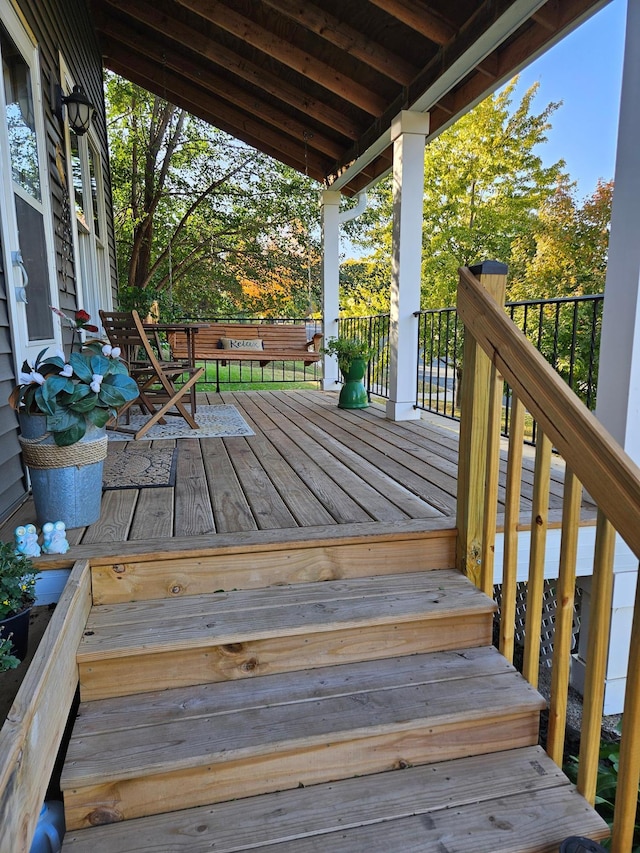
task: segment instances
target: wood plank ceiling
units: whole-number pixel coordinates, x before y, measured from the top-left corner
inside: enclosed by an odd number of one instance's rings
[[[105,66],[277,159],[351,196],[388,170],[391,162],[390,127],[393,119],[402,109],[430,110],[430,134],[436,134],[608,0],[337,0],[87,0],[94,16]]]

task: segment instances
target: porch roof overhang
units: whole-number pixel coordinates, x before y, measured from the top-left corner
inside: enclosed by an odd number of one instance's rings
[[[377,180],[391,167],[390,124],[401,110],[429,111],[431,138],[610,0],[408,0],[135,0],[87,0],[93,14],[106,67],[272,156],[349,197]]]

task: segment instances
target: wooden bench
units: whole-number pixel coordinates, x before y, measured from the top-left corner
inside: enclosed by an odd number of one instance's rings
[[[230,323],[212,323],[205,327],[199,328],[193,339],[193,360],[207,360],[216,362],[216,385],[219,392],[218,368],[220,364],[224,365],[229,361],[251,361],[258,362],[262,368],[273,361],[295,361],[310,364],[317,362],[322,358],[318,348],[323,335],[316,333],[311,340],[307,338],[306,326],[301,324]],[[178,332],[169,332],[167,337],[171,348],[172,359],[189,358],[186,334]],[[243,347],[224,348],[223,339],[236,342],[249,341],[261,341],[262,349]]]

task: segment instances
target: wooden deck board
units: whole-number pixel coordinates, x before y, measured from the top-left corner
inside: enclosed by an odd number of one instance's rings
[[[328,431],[310,420],[307,412],[301,413],[288,399],[286,408],[278,406],[278,410],[286,414],[289,420],[300,428],[332,457],[342,463],[351,472],[351,477],[355,477],[362,487],[365,483],[372,487],[373,493],[377,495],[377,505],[382,501],[383,518],[391,521],[395,513],[397,518],[410,517],[437,517],[440,513],[397,481],[363,458],[353,449],[344,445]],[[271,398],[269,402],[273,405],[278,405],[279,400]],[[386,480],[386,487],[383,495],[380,494],[380,489]],[[371,498],[367,497],[367,507],[372,508]]]
[[[266,425],[260,424],[252,407],[248,406],[244,410],[247,422],[254,428],[256,434],[251,441],[252,448],[267,472],[282,498],[299,526],[312,526],[316,524],[334,524],[335,519],[311,490],[307,486],[304,481],[279,451],[276,443],[266,437],[267,429],[262,433],[260,427]]]
[[[266,417],[279,429],[271,431],[272,440],[299,473],[306,484],[322,501],[340,524],[351,521],[384,520],[404,519],[408,517],[382,494],[356,475],[333,454],[329,452],[303,430],[297,420],[291,416],[289,411],[283,412],[261,396],[248,394],[249,400],[245,405],[255,414],[260,411],[259,422],[264,425]]]
[[[248,413],[259,427],[268,429],[271,444],[281,453],[281,464],[288,464],[310,491],[330,513],[332,518],[339,523],[370,521],[373,515],[364,510],[360,504],[350,496],[352,490],[356,491],[363,485],[358,481],[353,481],[344,488],[337,484],[342,473],[346,479],[349,472],[337,472],[332,479],[329,473],[331,469],[340,467],[336,460],[325,457],[321,448],[313,443],[302,440],[296,426],[281,416],[277,410],[273,410],[267,415],[257,406],[248,401],[247,406]]]
[[[202,451],[205,470],[208,481],[213,513],[217,532],[226,533],[245,530],[258,529],[254,517],[229,456],[225,443],[215,438],[202,439]]]
[[[246,496],[259,529],[275,529],[288,528],[297,526],[294,518],[252,449],[248,439],[237,437],[223,439],[228,451],[240,483]]]
[[[232,402],[252,425],[256,435],[238,438],[181,439],[177,441],[177,476],[174,488],[112,490],[104,492],[101,518],[96,524],[67,532],[75,556],[116,553],[115,543],[130,544],[132,553],[147,544],[149,552],[157,551],[161,541],[169,548],[183,549],[182,541],[207,543],[212,538],[273,532],[283,538],[297,541],[301,530],[336,528],[338,535],[352,536],[359,526],[365,535],[379,524],[383,529],[395,525],[401,530],[423,521],[426,529],[439,518],[455,525],[457,432],[448,420],[434,418],[398,423],[388,422],[380,405],[353,412],[338,409],[336,393],[308,391],[243,391],[200,394],[201,403]],[[16,524],[36,521],[33,505],[30,500],[0,527],[1,539],[11,539]],[[523,477],[523,523],[530,521],[531,463],[527,460]],[[562,492],[562,469],[554,467],[550,513]],[[52,567],[73,562],[53,555],[45,559]],[[122,441],[112,452],[122,452],[126,446]]]
[[[228,762],[276,751],[321,746],[329,735],[331,743],[360,740],[365,735],[374,737],[390,731],[412,731],[415,725],[451,727],[453,717],[461,723],[533,713],[546,706],[543,698],[514,671],[506,671],[500,656],[493,657],[494,666],[479,672],[461,657],[458,676],[439,684],[436,691],[431,680],[422,683],[407,673],[397,674],[394,660],[378,661],[377,672],[387,677],[382,688],[375,680],[349,682],[348,671],[353,665],[345,665],[346,674],[335,687],[341,666],[316,670],[297,699],[285,702],[263,702],[256,697],[258,683],[249,681],[235,682],[237,702],[204,714],[197,707],[184,714],[183,690],[165,691],[165,717],[143,727],[104,727],[104,718],[100,716],[101,731],[93,731],[86,720],[84,734],[71,736],[62,783],[64,788],[93,784],[99,779],[134,778],[145,769],[150,773],[184,769],[188,766]],[[83,705],[83,713],[90,717],[94,712],[94,703]],[[228,685],[211,685],[212,700],[218,690]],[[279,682],[279,675],[265,677]],[[118,753],[111,747],[117,740]],[[101,703],[95,703],[98,715]]]
[[[136,511],[129,532],[129,540],[135,540],[164,539],[173,536],[174,490],[170,488],[148,488],[141,489],[136,506]]]
[[[275,596],[273,588],[224,592],[98,607],[93,610],[87,627],[88,633],[78,651],[78,662],[100,659],[116,649],[123,656],[137,652],[142,647],[159,651],[205,643],[232,644],[248,640],[357,627],[361,624],[396,624],[415,620],[417,616],[427,614],[432,618],[443,618],[453,610],[469,615],[475,611],[491,612],[495,606],[488,598],[480,597],[474,587],[455,569],[436,572],[419,572],[394,576],[392,594],[388,590],[389,579],[385,577],[362,578],[278,587]]]
[[[408,454],[397,452],[378,435],[374,436],[366,429],[359,430],[352,419],[358,417],[351,412],[344,412],[312,404],[306,408],[320,419],[324,429],[337,438],[346,446],[353,449],[382,471],[388,474],[445,515],[454,514],[455,502],[454,494],[446,489],[439,474],[422,466],[418,472],[417,462]],[[447,481],[447,486],[453,486],[452,482]]]
[[[200,444],[197,439],[180,439],[177,465],[175,493],[176,497],[175,516],[175,532],[177,536],[196,536],[215,531],[215,524],[208,491],[205,469]]]
[[[569,790],[568,781],[540,747],[529,747],[514,752],[459,759],[445,764],[435,764],[263,796],[252,800],[250,809],[243,800],[66,833],[64,853],[139,853],[166,847],[169,838],[172,853],[191,853],[195,837],[203,849],[215,849],[221,853],[253,849],[258,844],[298,843],[301,839],[315,837],[316,850],[342,850],[342,835],[353,828],[370,826],[375,831],[377,848],[369,845],[350,849],[373,851],[412,850],[396,845],[396,829],[403,820],[418,816],[421,825],[414,839],[421,843],[425,828],[440,822],[443,809],[459,818],[461,808],[484,803],[483,816],[494,813],[489,803],[512,796],[515,791],[527,791],[536,810],[541,805],[537,793],[548,789],[553,793],[552,801],[564,800],[564,789]],[[579,830],[595,830],[600,838],[604,828],[585,816]],[[496,827],[496,834],[507,834],[510,853],[518,850],[511,831],[505,832]],[[496,840],[484,837],[482,852],[497,850]],[[543,821],[535,835],[546,832],[549,821]],[[464,819],[463,832],[468,832],[470,820]],[[577,830],[562,822],[569,835]],[[467,834],[464,839],[465,850],[470,840]],[[450,840],[452,848],[455,835],[451,831]],[[269,848],[280,852],[280,845]]]

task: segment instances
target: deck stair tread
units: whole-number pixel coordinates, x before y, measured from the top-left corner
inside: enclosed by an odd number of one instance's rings
[[[94,607],[88,621],[86,632],[78,652],[78,662],[85,663],[113,655],[123,656],[137,654],[141,647],[148,651],[174,650],[210,641],[214,636],[216,644],[231,644],[253,639],[298,635],[357,627],[364,623],[381,625],[414,621],[417,617],[442,618],[455,612],[461,619],[472,613],[491,613],[495,608],[493,602],[477,590],[457,570],[446,570],[288,585],[261,589],[222,591],[216,593]]]
[[[466,755],[476,750],[488,752],[534,744],[543,699],[492,647],[313,669],[309,672],[287,673],[145,695],[113,699],[82,704],[69,746],[61,783],[71,827],[88,820],[103,820],[94,814],[130,818],[159,811],[321,782],[354,774],[378,772],[392,767]]]
[[[211,850],[223,853],[262,849],[278,853],[332,850],[341,853],[444,850],[471,853],[538,853],[557,850],[564,837],[577,834],[599,839],[607,836],[607,826],[577,793],[560,770],[537,745],[488,755],[469,757],[292,790],[152,816],[66,833],[62,853],[204,853]]]

